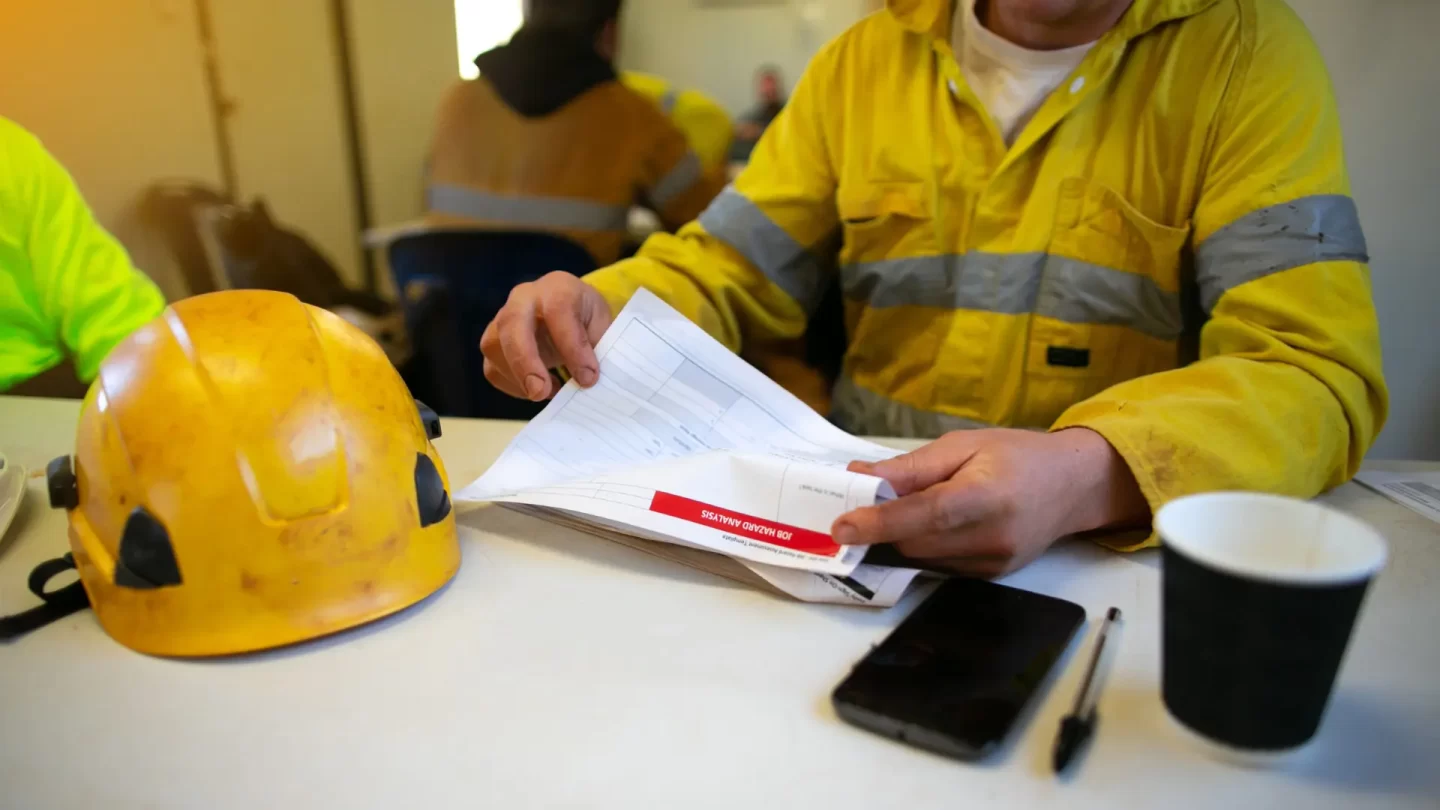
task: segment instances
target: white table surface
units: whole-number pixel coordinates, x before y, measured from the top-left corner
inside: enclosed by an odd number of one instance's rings
[[[463,567],[450,586],[417,607],[359,630],[281,651],[214,661],[163,660],[134,653],[107,638],[87,610],[0,648],[0,808],[438,808],[463,807],[788,808],[1215,808],[1440,807],[1440,527],[1356,485],[1345,485],[1323,499],[1376,525],[1390,542],[1391,563],[1371,591],[1319,738],[1282,768],[1238,768],[1207,757],[1170,724],[1158,699],[1159,559],[1152,551],[1122,557],[1079,543],[1062,546],[1008,582],[1080,602],[1091,616],[1086,636],[1071,645],[1063,672],[1005,751],[983,765],[953,762],[848,727],[831,710],[827,695],[849,668],[915,604],[914,596],[890,611],[802,604],[773,597],[514,513],[489,508],[463,517]],[[1128,616],[1092,748],[1072,777],[1060,782],[1046,769],[1056,725],[1073,696],[1098,617],[1113,603]],[[34,603],[24,584],[32,565],[66,551],[63,513],[50,510],[37,475],[15,524],[0,544],[0,613],[14,613]],[[0,448],[35,472],[72,445],[77,403],[0,398]],[[453,481],[466,482],[483,470],[518,428],[517,424],[450,419],[438,443]]]

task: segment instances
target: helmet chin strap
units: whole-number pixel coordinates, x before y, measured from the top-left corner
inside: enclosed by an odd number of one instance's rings
[[[20,613],[6,617],[0,617],[0,642],[8,642],[88,607],[90,602],[80,580],[54,591],[46,591],[45,587],[52,578],[59,574],[76,568],[72,554],[67,553],[62,557],[46,561],[36,566],[30,575],[28,582],[30,590],[42,600],[42,604]]]

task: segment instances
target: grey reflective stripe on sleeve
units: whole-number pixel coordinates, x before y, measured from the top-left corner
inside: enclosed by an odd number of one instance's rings
[[[662,112],[668,116],[673,112],[678,100],[678,94],[675,89],[671,88],[666,91],[659,100],[659,106]]]
[[[651,204],[662,209],[677,197],[687,191],[700,180],[703,172],[698,156],[693,152],[688,152],[676,164],[649,189],[647,196]]]
[[[697,219],[707,233],[731,246],[775,284],[797,301],[808,312],[813,312],[820,302],[824,291],[827,261],[802,245],[742,194],[728,186]]]
[[[624,231],[627,225],[628,206],[570,198],[502,195],[452,185],[434,184],[427,189],[428,212],[529,228],[593,231]]]
[[[1254,211],[1235,220],[1209,236],[1196,251],[1196,275],[1202,305],[1208,314],[1224,293],[1242,284],[1279,272],[1317,262],[1341,260],[1368,261],[1367,248],[1353,199],[1346,195],[1313,195]]]
[[[918,438],[933,438],[953,430],[987,428],[989,424],[952,415],[920,409],[900,403],[858,385],[846,375],[842,375],[833,388],[831,417],[840,427],[853,434],[860,435]]]
[[[1012,314],[1036,313],[1066,322],[1123,325],[1160,339],[1173,340],[1181,334],[1183,326],[1179,294],[1162,290],[1150,277],[1041,252],[1007,254],[972,252],[964,254],[916,257],[846,265],[840,271],[846,297],[865,302],[872,307],[921,306]]]

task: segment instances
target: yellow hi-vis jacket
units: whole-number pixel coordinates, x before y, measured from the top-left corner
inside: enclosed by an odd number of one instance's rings
[[[731,144],[733,139],[734,125],[729,115],[720,104],[697,90],[677,88],[661,77],[632,71],[625,71],[620,74],[622,84],[652,101],[684,135],[692,151],[697,155],[706,171],[723,175],[726,171]]]
[[[846,299],[849,345],[831,416],[854,433],[927,437],[976,424],[1094,429],[1124,457],[1152,508],[1187,493],[1220,489],[1260,490],[1308,497],[1353,475],[1385,418],[1387,403],[1365,245],[1346,176],[1337,111],[1322,60],[1301,22],[1280,0],[1137,0],[1042,106],[1009,148],[968,86],[948,45],[949,0],[893,0],[824,48],[732,187],[676,236],[654,236],[637,257],[586,276],[617,310],[641,285],[655,292],[731,348],[799,335],[826,282],[838,272]]]

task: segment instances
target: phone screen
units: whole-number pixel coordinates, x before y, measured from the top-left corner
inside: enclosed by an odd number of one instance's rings
[[[967,759],[983,756],[1002,741],[1085,619],[1084,609],[1074,603],[981,580],[952,579],[943,584],[857,666],[832,695],[838,713],[850,723],[944,754]]]

